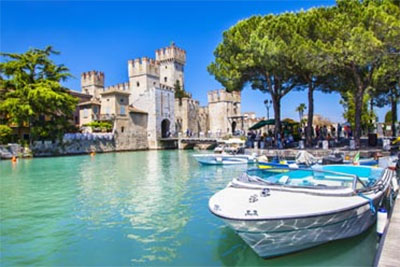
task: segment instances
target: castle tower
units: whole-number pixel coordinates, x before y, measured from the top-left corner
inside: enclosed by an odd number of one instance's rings
[[[160,78],[160,72],[159,63],[152,59],[146,57],[138,58],[134,60],[129,60],[128,63],[129,85],[130,89],[130,94],[131,92],[129,103],[132,103],[139,98],[139,96],[147,90],[151,88],[157,88],[161,85],[159,84]]]
[[[99,71],[88,71],[90,72],[85,72],[81,74],[81,89],[82,93],[92,95],[93,100],[94,99],[100,99],[100,95],[104,90],[104,73]]]
[[[163,48],[156,50],[156,60],[160,65],[160,83],[173,87],[178,80],[182,88],[184,88],[184,66],[186,62],[186,51],[182,49],[177,47],[173,42],[169,47]]]
[[[241,117],[241,93],[236,91],[232,92],[228,92],[224,89],[220,90],[210,91],[208,93],[208,107],[210,116],[209,117],[210,131],[215,134],[219,134],[223,135],[232,133],[233,130],[238,129],[237,122],[234,123],[235,118]]]

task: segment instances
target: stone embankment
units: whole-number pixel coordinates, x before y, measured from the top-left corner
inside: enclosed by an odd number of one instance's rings
[[[148,149],[148,145],[146,136],[140,135],[132,136],[127,134],[97,133],[93,133],[91,134],[66,134],[62,141],[50,142],[51,141],[38,142],[34,142],[32,149],[34,156],[53,156],[70,155],[87,154],[93,152],[99,153],[123,151],[145,150]]]
[[[32,157],[32,153],[31,151],[28,147],[24,147],[18,144],[9,144],[7,145],[0,145],[0,159],[10,159],[13,157]]]
[[[147,150],[148,146],[147,136],[144,134],[128,132],[129,133],[110,133],[70,134],[65,134],[62,141],[35,141],[30,148],[24,147],[18,144],[10,144],[0,146],[0,159],[10,159],[13,157],[18,157],[20,158],[33,156],[38,157],[53,156],[72,155],[87,154],[92,152],[99,153],[124,151]]]

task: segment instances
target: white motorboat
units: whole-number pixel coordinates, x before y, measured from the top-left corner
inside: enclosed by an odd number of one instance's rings
[[[364,166],[338,165],[315,166],[311,169],[282,169],[278,171],[271,169],[250,169],[240,177],[232,180],[226,188],[213,195],[209,201],[209,210],[224,221],[260,256],[266,258],[281,255],[315,246],[330,241],[354,236],[360,234],[372,225],[377,218],[376,211],[382,204],[383,198],[389,194],[396,179],[395,173],[392,169],[375,168]]]
[[[202,164],[209,165],[230,165],[245,164],[254,163],[254,157],[250,155],[246,155],[242,154],[243,155],[235,154],[227,154],[221,153],[223,154],[197,154],[193,155],[198,162]]]
[[[222,141],[220,145],[215,149],[213,154],[197,154],[193,155],[194,157],[199,163],[207,165],[229,165],[246,164],[250,164],[255,162],[256,158],[252,155],[248,155],[244,154],[244,141],[239,139],[231,139],[224,141]]]

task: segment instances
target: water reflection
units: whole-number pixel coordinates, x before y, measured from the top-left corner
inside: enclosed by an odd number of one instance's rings
[[[160,153],[156,151],[142,153],[141,157],[127,157],[124,153],[116,154],[105,164],[92,164],[88,166],[83,165],[81,169],[81,185],[79,218],[88,222],[94,228],[122,226],[124,237],[135,243],[135,252],[131,262],[164,261],[169,261],[176,257],[176,248],[182,245],[178,236],[189,220],[190,210],[187,200],[187,182],[190,178],[188,158],[176,153]]]
[[[260,258],[256,254],[233,230],[226,226],[220,227],[219,232],[219,237],[218,248],[214,256],[219,259],[225,266],[239,266],[243,265],[258,266],[336,266],[340,263],[346,266],[369,266],[373,261],[376,249],[377,236],[375,232],[375,225],[370,227],[367,231],[356,237],[328,242],[328,243],[297,252],[267,259]]]
[[[347,240],[337,241],[302,252],[268,260],[261,259],[226,225],[208,211],[208,201],[211,195],[225,186],[232,179],[249,166],[200,166],[191,155],[197,152],[179,151],[147,151],[130,153],[98,154],[93,157],[85,156],[50,158],[21,161],[13,168],[9,161],[0,162],[0,206],[1,212],[0,261],[2,266],[27,264],[36,265],[193,265],[352,265],[370,265],[375,251],[376,236],[372,227],[367,233]]]

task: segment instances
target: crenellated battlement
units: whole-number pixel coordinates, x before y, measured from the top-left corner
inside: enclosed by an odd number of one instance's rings
[[[150,75],[154,76],[159,77],[160,73],[160,69],[159,64],[160,63],[155,60],[147,57],[141,57],[143,58],[138,58],[133,60],[129,60],[128,63],[128,69],[129,77],[141,75]]]
[[[94,71],[83,72],[81,75],[81,86],[83,87],[87,86],[91,86],[93,85],[103,87],[104,85],[104,80],[105,76],[103,72],[92,70]]]
[[[217,90],[210,91],[207,93],[208,99],[208,103],[212,103],[225,101],[232,102],[240,102],[241,100],[241,93],[238,91],[227,92],[225,89],[221,89]]]
[[[163,48],[155,50],[156,57],[156,61],[160,62],[167,61],[176,61],[184,65],[186,62],[186,52],[185,50],[178,47],[173,43],[168,47]]]
[[[127,82],[123,83],[121,83],[114,85],[106,87],[105,87],[104,91],[127,91],[128,93],[129,89],[129,83]]]
[[[160,82],[160,87],[159,88],[164,90],[173,91],[174,93],[174,88],[165,84],[161,84]]]

